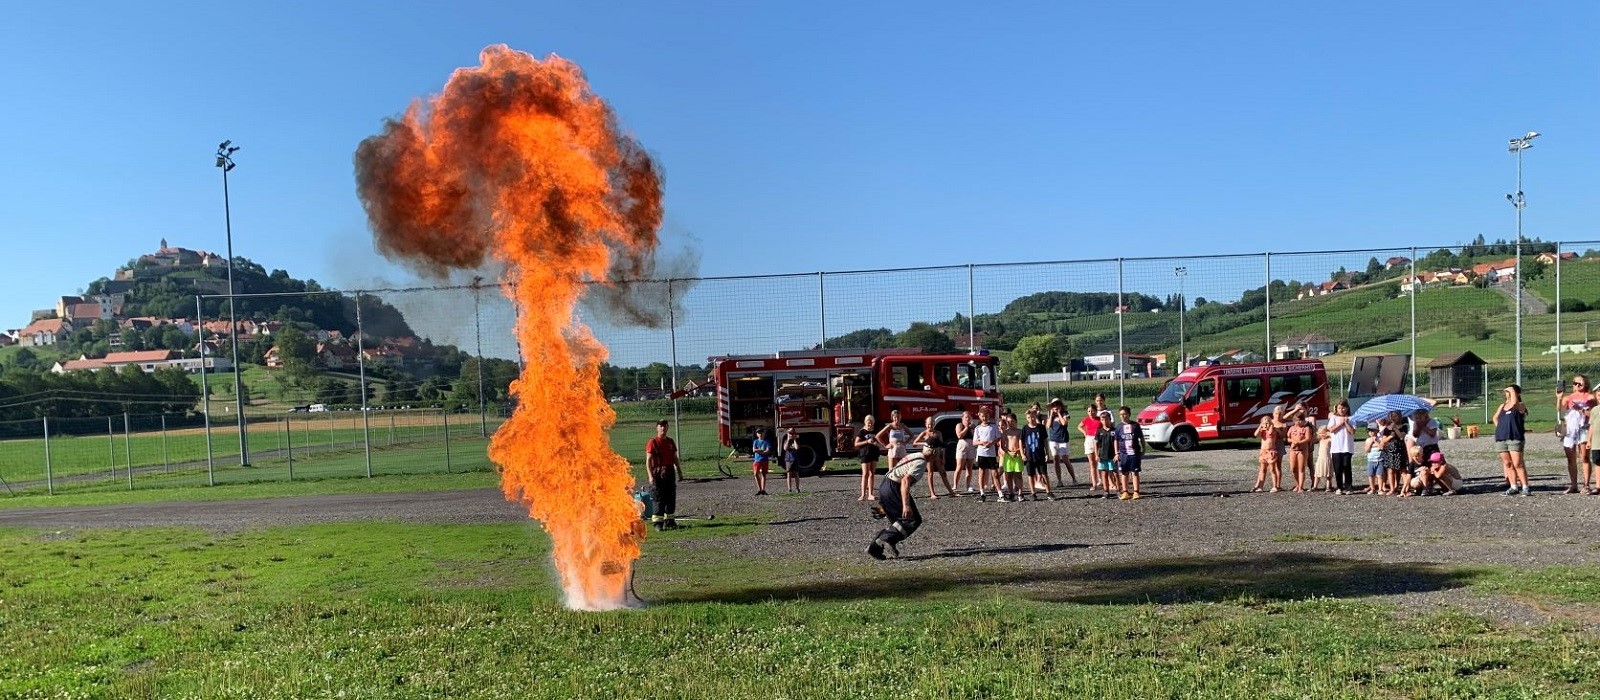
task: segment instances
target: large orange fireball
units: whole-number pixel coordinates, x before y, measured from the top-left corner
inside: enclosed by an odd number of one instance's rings
[[[610,449],[607,434],[615,416],[600,392],[599,367],[607,352],[586,327],[574,321],[574,306],[590,281],[649,276],[663,211],[660,172],[636,141],[621,132],[609,106],[591,91],[579,67],[554,55],[543,61],[501,45],[484,49],[479,67],[455,70],[440,94],[413,103],[399,120],[388,120],[381,134],[364,140],[355,156],[358,186],[380,252],[434,274],[480,266],[492,257],[507,266],[503,288],[517,306],[517,332],[526,368],[511,387],[518,404],[513,416],[495,433],[488,452],[501,469],[505,497],[523,502],[548,531],[569,607],[604,610],[632,603],[627,584],[642,534],[628,461]],[[622,309],[619,317],[649,321],[650,310]]]

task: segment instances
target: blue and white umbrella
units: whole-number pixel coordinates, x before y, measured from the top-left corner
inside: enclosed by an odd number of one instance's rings
[[[1408,417],[1419,410],[1432,410],[1434,404],[1420,397],[1407,394],[1389,394],[1372,397],[1360,406],[1351,417],[1357,425],[1367,424],[1385,416],[1392,411],[1399,411],[1402,416]]]

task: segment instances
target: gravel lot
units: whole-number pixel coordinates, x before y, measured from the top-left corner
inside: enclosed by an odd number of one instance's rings
[[[970,497],[927,500],[925,486],[916,489],[925,527],[902,547],[902,558],[882,564],[903,571],[940,572],[992,568],[987,565],[1110,565],[1179,557],[1212,557],[1284,562],[1288,566],[1325,557],[1382,564],[1483,563],[1533,567],[1600,563],[1592,528],[1600,511],[1600,497],[1561,494],[1567,480],[1557,441],[1541,434],[1529,446],[1535,495],[1527,498],[1501,496],[1499,469],[1489,439],[1446,441],[1442,447],[1468,478],[1466,493],[1450,497],[1339,496],[1323,493],[1247,493],[1254,477],[1253,450],[1230,446],[1184,454],[1156,453],[1146,458],[1144,499],[1128,502],[1089,497],[1084,487],[1071,488],[1056,502],[982,503]],[[234,501],[0,510],[0,525],[66,529],[97,527],[194,526],[222,532],[287,524],[371,519],[423,523],[520,522],[525,512],[492,490],[342,495]],[[854,500],[856,477],[842,473],[804,480],[801,494],[784,494],[780,474],[769,481],[770,496],[754,496],[750,478],[693,481],[680,489],[680,512],[686,515],[753,516],[769,525],[755,535],[697,540],[694,546],[712,546],[751,556],[796,555],[818,560],[871,565],[861,551],[882,522],[868,519],[866,506]],[[1480,596],[1462,600],[1470,609],[1537,624],[1540,616],[1511,601],[1487,602]],[[1439,591],[1414,591],[1400,583],[1394,591],[1420,605],[1436,604]],[[711,523],[689,520],[687,527],[704,527]]]

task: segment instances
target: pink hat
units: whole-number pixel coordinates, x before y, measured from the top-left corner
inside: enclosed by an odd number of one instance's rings
[[[1436,453],[1432,453],[1429,459],[1430,463],[1441,463],[1445,461],[1443,454],[1438,452],[1434,452]]]

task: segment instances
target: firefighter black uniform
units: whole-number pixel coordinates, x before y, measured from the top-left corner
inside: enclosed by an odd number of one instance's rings
[[[877,488],[878,508],[890,521],[889,525],[879,532],[866,550],[869,555],[877,559],[885,559],[885,549],[899,556],[898,544],[913,534],[923,522],[912,495],[914,485],[926,476],[930,463],[943,460],[942,442],[936,438],[927,442],[920,453],[908,455],[889,471]]]

